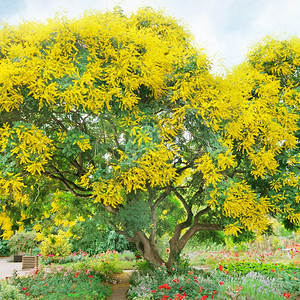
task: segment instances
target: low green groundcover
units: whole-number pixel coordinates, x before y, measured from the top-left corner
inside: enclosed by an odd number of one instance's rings
[[[104,275],[88,269],[75,271],[72,267],[56,266],[51,269],[51,271],[46,269],[36,270],[32,276],[24,277],[17,277],[15,276],[11,279],[11,283],[19,287],[20,290],[30,299],[51,299],[55,300],[60,299],[105,299],[112,293],[111,288],[103,283],[105,279]]]

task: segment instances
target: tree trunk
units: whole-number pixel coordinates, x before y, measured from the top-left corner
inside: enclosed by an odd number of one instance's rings
[[[161,258],[159,254],[157,245],[153,244],[145,235],[143,232],[139,231],[134,233],[134,238],[137,249],[146,260],[150,263],[156,266],[160,266],[166,262]]]

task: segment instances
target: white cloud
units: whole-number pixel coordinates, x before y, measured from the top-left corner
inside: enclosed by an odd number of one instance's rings
[[[256,32],[258,32],[262,29],[267,33],[273,34],[280,33],[299,34],[300,30],[299,14],[300,8],[300,1],[294,0],[282,0],[266,1],[266,0],[262,2],[266,5],[261,12],[257,17],[253,25],[254,25]]]

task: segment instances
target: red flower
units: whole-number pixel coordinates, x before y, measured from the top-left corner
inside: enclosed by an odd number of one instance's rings
[[[48,286],[46,283],[43,285]]]
[[[174,300],[181,300],[185,298],[186,297],[182,296],[179,292],[177,295],[176,293]]]
[[[160,286],[159,285],[159,289],[164,289],[162,288],[167,289],[169,290],[171,287],[166,283],[164,284]]]
[[[225,282],[221,281],[220,280],[219,285],[223,285],[224,283]]]
[[[228,276],[228,270],[227,270],[225,271],[224,271]]]
[[[287,298],[290,298],[291,294],[290,296],[290,293],[284,293],[283,296]]]
[[[152,293],[156,293],[157,290],[152,290]]]
[[[275,270],[273,269],[270,270],[273,272],[275,272]]]
[[[213,291],[213,294],[217,294],[217,291]]]
[[[204,300],[208,298],[207,297],[209,296],[205,295],[203,296],[202,296],[200,300]]]
[[[77,278],[79,274],[80,273],[75,273],[75,278]]]
[[[174,280],[173,278],[173,282],[179,283],[179,280],[175,278]]]
[[[87,276],[90,278],[93,278],[93,276],[91,275]]]
[[[29,288],[25,287],[21,289],[24,290],[24,291],[28,289]]]
[[[27,292],[26,291],[25,296],[29,296],[31,294]]]
[[[219,270],[222,271],[223,271],[223,268],[225,268],[221,265],[219,265]]]

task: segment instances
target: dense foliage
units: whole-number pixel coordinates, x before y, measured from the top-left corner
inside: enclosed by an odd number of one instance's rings
[[[38,247],[39,243],[35,240],[36,236],[36,233],[32,231],[22,231],[11,236],[8,242],[8,246],[10,253],[16,254],[19,253],[29,253],[34,249]]]
[[[168,268],[172,265],[190,238],[199,231],[224,229],[225,233],[234,235],[246,230],[261,232],[267,229],[270,221],[267,215],[278,216],[290,225],[299,223],[299,98],[300,40],[296,37],[281,40],[267,38],[253,48],[246,61],[224,77],[214,75],[210,70],[210,63],[203,50],[196,47],[188,30],[177,21],[161,12],[146,8],[127,16],[118,7],[111,13],[88,12],[79,19],[56,18],[43,23],[25,22],[17,26],[4,25],[0,31],[0,168],[0,188],[1,194],[0,223],[6,238],[18,228],[36,221],[35,229],[43,231],[43,221],[52,220],[56,226],[71,226],[98,212],[118,232],[134,243],[144,257],[157,265],[164,262],[157,248],[156,239],[167,231],[170,235]]]

